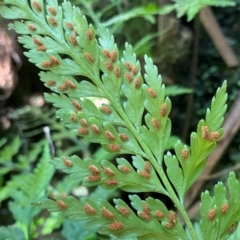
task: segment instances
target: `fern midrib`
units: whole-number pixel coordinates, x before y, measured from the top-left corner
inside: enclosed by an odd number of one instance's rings
[[[162,167],[157,161],[143,139],[126,114],[120,105],[121,104],[116,104],[116,100],[112,98],[112,97],[108,91],[107,92],[104,86],[99,79],[98,81],[93,81],[96,82],[100,82],[99,86],[102,91],[106,97],[111,103],[112,105],[116,110],[122,119],[126,124],[126,125],[133,134],[142,148],[144,150],[150,161],[156,170],[160,178],[164,184],[166,189],[169,194],[164,193],[168,196],[170,196],[173,202],[176,206],[182,215],[185,221],[185,222],[189,229],[190,233],[192,236],[194,240],[198,240],[198,238],[194,230],[194,228],[183,206],[179,200],[166,176],[166,175]]]

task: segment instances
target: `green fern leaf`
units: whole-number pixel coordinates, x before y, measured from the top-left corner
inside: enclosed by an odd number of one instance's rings
[[[98,163],[91,159],[83,160],[76,156],[70,157],[56,158],[50,161],[57,169],[60,169],[69,174],[74,179],[81,181],[83,185],[88,186],[94,186],[98,185],[105,189],[112,189],[119,188],[125,191],[130,192],[149,192],[149,191],[167,194],[167,193],[159,181],[156,174],[154,170],[151,166],[149,162],[144,161],[141,157],[133,157],[133,164],[137,171],[137,173],[128,161],[123,158],[117,159],[118,164],[117,168],[111,163],[109,161],[103,160]]]
[[[21,222],[25,224],[26,226],[30,226],[31,220],[32,222],[33,217],[39,213],[39,209],[34,208],[29,204],[33,201],[39,200],[44,197],[46,197],[45,189],[48,186],[54,172],[54,168],[48,165],[47,161],[50,157],[50,152],[49,148],[46,143],[43,151],[42,158],[35,169],[34,168],[34,173],[29,176],[25,178],[22,178],[19,190],[17,189],[12,189],[10,195],[13,200],[9,204],[9,208],[13,215],[16,220]]]
[[[4,227],[0,227],[0,240],[4,240],[8,239],[15,240],[24,240],[25,238],[23,233],[19,227],[13,225],[13,226]]]
[[[205,166],[207,156],[215,149],[216,145],[216,141],[221,137],[223,133],[223,129],[219,129],[223,121],[223,116],[226,110],[226,102],[227,98],[226,89],[226,80],[222,86],[217,92],[215,98],[213,98],[211,106],[211,110],[208,110],[206,116],[206,120],[201,120],[198,125],[197,129],[197,133],[192,133],[191,138],[190,147],[184,146],[179,140],[175,147],[176,154],[183,170],[184,176],[184,183],[183,185],[185,189],[184,192],[186,192],[195,180],[196,180],[203,170]]]
[[[240,195],[240,182],[236,178],[235,173],[230,172],[228,179],[228,185],[229,195],[228,197],[227,190],[221,181],[217,183],[214,188],[214,195],[212,198],[207,190],[203,194],[202,192],[200,208],[201,217],[200,226],[204,239],[208,238],[213,239],[226,239],[231,236],[236,229],[240,219],[239,214],[240,216],[240,210],[238,202]],[[216,229],[212,232],[211,229]]]
[[[225,81],[222,86],[222,87],[217,90],[216,95],[217,96],[212,99],[211,107],[211,111],[210,109],[207,109],[206,118],[205,116],[206,122],[206,124],[211,132],[218,131],[222,124],[224,119],[224,115],[226,111],[227,107],[226,103],[227,99],[227,95],[226,90],[227,85],[226,81]]]
[[[175,212],[167,210],[163,203],[160,201],[149,197],[145,202],[135,195],[131,195],[130,198],[132,206],[137,210],[137,216],[122,199],[114,199],[115,207],[111,206],[106,200],[97,200],[95,201],[88,198],[84,198],[79,201],[73,197],[61,198],[57,199],[56,202],[52,200],[45,200],[42,202],[36,202],[32,204],[45,208],[52,212],[58,212],[63,216],[73,221],[80,221],[84,223],[86,229],[92,229],[92,225],[97,229],[100,234],[109,235],[113,235],[119,239],[126,239],[126,237],[136,237],[139,239],[159,239],[163,238],[167,240],[177,240],[180,236],[182,239],[186,238],[186,235]]]
[[[179,17],[181,17],[186,14],[187,16],[188,21],[192,20],[197,13],[203,8],[207,6],[225,7],[228,6],[235,6],[235,4],[236,4],[234,0],[172,0],[176,3],[174,5],[177,11],[178,18]]]

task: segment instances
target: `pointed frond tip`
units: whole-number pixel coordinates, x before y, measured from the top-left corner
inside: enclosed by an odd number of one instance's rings
[[[224,120],[224,115],[227,109],[226,101],[228,96],[226,92],[227,85],[227,81],[225,80],[222,85],[217,91],[215,97],[213,97],[211,105],[211,108],[207,110],[206,117],[206,125],[207,125],[210,132],[218,131],[222,124]]]

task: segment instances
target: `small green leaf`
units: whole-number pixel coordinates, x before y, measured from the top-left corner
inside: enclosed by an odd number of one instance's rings
[[[170,86],[167,86],[165,90],[166,97],[167,96],[175,96],[184,94],[188,94],[193,92],[193,90],[189,88],[185,88],[180,86],[174,85]]]
[[[13,225],[6,227],[0,227],[0,240],[5,240],[9,239],[14,240],[24,240],[25,238],[23,231],[17,226]]]
[[[71,110],[73,111],[76,110],[73,105],[70,99],[66,96],[62,94],[59,95],[54,93],[51,94],[45,93],[44,96],[46,100],[47,101],[52,103],[54,107],[61,108]],[[79,100],[73,100],[75,101],[79,104],[81,105]]]
[[[142,116],[144,108],[144,104],[143,103],[144,99],[142,93],[140,90],[142,82],[141,69],[139,61],[137,61],[136,56],[136,54],[134,53],[131,45],[126,43],[125,46],[125,51],[123,51],[122,66],[123,64],[123,74],[124,76],[122,85],[122,89],[123,93],[127,99],[123,104],[124,109],[126,114],[131,122],[138,128],[141,124],[142,120]],[[139,86],[136,85],[137,81]],[[135,69],[134,71],[132,70]]]
[[[175,4],[174,5],[176,9],[178,18],[179,17],[181,17],[186,14],[187,14],[187,17],[188,21],[191,21],[200,10],[205,7],[210,6],[222,7],[229,6],[235,6],[235,4],[236,4],[234,0],[194,0],[196,1],[188,0],[174,0]]]
[[[14,6],[13,6],[10,8],[9,8],[5,6],[0,6],[0,13],[4,18],[9,19],[17,19],[26,18],[27,16],[26,12],[18,7]]]
[[[186,194],[186,186],[184,183],[184,178],[182,169],[179,166],[179,164],[177,158],[169,152],[167,152],[167,153],[164,157],[164,161],[167,167],[167,172],[168,176],[174,187],[179,197],[181,202],[183,203],[184,197],[185,192]]]
[[[223,117],[226,111],[227,107],[226,103],[227,97],[226,89],[227,85],[227,83],[225,80],[222,85],[222,87],[217,90],[216,95],[212,100],[211,106],[211,110],[208,109],[206,115],[206,124],[211,132],[219,130],[222,124],[224,119]]]
[[[202,194],[200,208],[201,217],[200,226],[204,240],[210,236],[212,240],[213,239],[227,239],[236,229],[238,223],[240,219],[240,212],[239,207],[238,200],[240,196],[240,184],[233,172],[230,172],[228,179],[228,185],[229,195],[227,192],[222,182],[217,183],[214,188],[214,195],[215,196],[211,197],[208,191],[207,191]],[[215,231],[211,231],[212,228]]]
[[[11,142],[4,145],[3,146],[0,151],[0,162],[1,164],[5,164],[9,161],[11,162],[14,155],[19,152],[19,150],[22,144],[21,143],[21,139],[17,136],[11,140]]]

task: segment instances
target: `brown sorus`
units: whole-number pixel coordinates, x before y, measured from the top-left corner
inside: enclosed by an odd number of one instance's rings
[[[161,105],[160,114],[163,118],[166,114],[167,112],[167,103],[164,103]]]
[[[174,224],[171,222],[167,222],[166,224],[165,222],[165,227],[169,229],[173,228]]]
[[[110,52],[108,50],[104,49],[103,48],[102,53],[106,58],[110,58]]]
[[[78,129],[78,133],[82,135],[86,135],[90,132],[89,131],[86,127],[82,127]]]
[[[76,87],[74,83],[69,80],[65,80],[65,84],[68,88],[73,89],[77,88]]]
[[[173,211],[169,211],[169,217],[170,223],[171,221],[174,225],[176,222],[176,213]]]
[[[104,61],[104,65],[107,70],[112,71],[113,70],[113,66],[111,62],[109,61],[105,62]]]
[[[110,168],[106,167],[104,167],[104,171],[107,176],[111,176],[110,177],[115,175],[115,171],[114,173]]]
[[[133,80],[132,75],[128,72],[127,71],[124,75],[124,76],[128,82],[131,82]]]
[[[209,136],[209,130],[208,126],[203,126],[202,129],[202,137],[203,139],[207,139]]]
[[[93,34],[92,29],[88,29],[86,32],[86,36],[89,41],[91,41],[93,38]]]
[[[101,177],[98,175],[89,175],[91,176],[87,176],[89,177],[87,178],[89,182],[95,182],[101,180]]]
[[[113,69],[115,70],[113,71],[115,76],[118,78],[121,76],[121,70],[119,66],[117,66]]]
[[[214,131],[216,132],[211,132],[208,137],[209,141],[216,141],[216,140],[219,136],[220,135],[218,131]]]
[[[76,122],[77,120],[76,116],[72,114],[71,116],[70,114],[70,119],[72,122]]]
[[[152,88],[148,88],[147,90],[150,97],[155,98],[157,97],[157,95],[156,91]]]
[[[88,125],[87,121],[85,121],[87,120],[83,118],[80,120],[80,124],[84,127],[87,127]]]
[[[120,166],[119,169],[121,172],[128,173],[130,172],[130,169],[126,166]]]
[[[70,22],[66,22],[66,27],[71,31],[75,30],[74,29],[74,27],[72,23]]]
[[[117,52],[114,50],[110,52],[110,60],[114,63],[116,61],[117,57]]]
[[[53,80],[50,80],[46,82],[46,83],[48,87],[55,86],[56,84],[57,83]]]
[[[78,44],[75,36],[70,35],[69,38],[69,40],[73,46],[77,46]]]
[[[128,141],[129,139],[128,135],[123,133],[122,132],[119,136],[122,141]]]
[[[57,11],[54,7],[50,6],[49,8],[48,6],[48,11],[54,16],[56,16],[57,12]]]
[[[147,212],[146,212],[143,211],[139,213],[139,216],[143,219],[147,221],[150,221],[151,219],[151,217],[149,213]]]
[[[90,205],[86,203],[84,206],[84,211],[88,214],[95,214],[96,212],[96,210]]]
[[[144,164],[144,170],[149,173],[151,172],[151,165],[149,161],[146,161]]]
[[[231,225],[228,229],[228,233],[233,233],[236,229],[237,223],[235,223],[231,224]]]
[[[113,151],[115,152],[119,152],[121,149],[121,148],[118,144],[112,143],[110,144],[108,144],[108,148]]]
[[[120,206],[117,210],[124,216],[127,216],[131,213],[130,212],[126,207],[122,206]]]
[[[189,150],[187,148],[183,148],[181,152],[181,156],[183,160],[186,160],[188,158]]]
[[[53,17],[49,17],[49,19],[48,19],[50,24],[54,27],[56,27],[58,25],[56,19]]]
[[[101,108],[100,106],[100,110],[105,113],[107,114],[111,114],[112,111],[110,107],[106,106],[102,106]]]
[[[137,66],[133,66],[131,72],[132,70],[133,75],[137,75],[138,71],[138,67]]]
[[[31,31],[36,31],[38,29],[32,24],[28,24],[28,29]]]
[[[68,89],[68,87],[64,84],[60,85],[58,87],[59,92],[60,91],[64,91]]]
[[[64,165],[68,167],[72,167],[73,164],[72,163],[69,159],[65,158],[63,160]]]
[[[221,207],[221,214],[224,215],[228,212],[229,205],[227,204],[229,203],[223,203]]]
[[[100,132],[99,128],[94,124],[92,124],[91,127],[92,132],[96,134],[99,134]]]
[[[157,130],[159,130],[160,126],[159,121],[157,120],[158,119],[153,117],[151,120],[153,127]]]
[[[101,209],[102,216],[108,219],[112,220],[114,218],[114,214],[104,207]]]
[[[132,66],[129,62],[125,62],[124,64],[127,70],[130,71],[132,70]]]
[[[154,214],[154,216],[155,216],[159,218],[163,218],[164,217],[164,213],[161,211],[160,210],[156,210]]]
[[[82,109],[81,105],[76,101],[74,99],[72,102],[72,105],[76,110],[81,111]]]
[[[67,209],[67,205],[64,201],[60,200],[56,200],[56,203],[59,209],[60,208],[62,210],[66,210]]]
[[[39,12],[43,11],[42,10],[42,7],[40,3],[37,1],[33,1],[32,4],[36,11],[37,10]]]
[[[90,63],[94,63],[94,59],[91,53],[87,52],[85,52],[84,55],[88,61]]]
[[[108,227],[110,230],[114,230],[115,231],[120,230],[124,228],[124,224],[123,223],[118,221],[115,221],[113,222],[108,225]]]
[[[58,65],[59,64],[59,60],[54,56],[52,54],[49,58],[50,63],[53,65]]]
[[[149,172],[145,171],[146,170],[142,170],[139,172],[139,176],[140,175],[144,178],[149,179],[150,177],[150,176]]]
[[[108,130],[106,130],[105,133],[106,138],[111,141],[114,141],[115,139],[114,135]]]
[[[51,67],[53,64],[49,61],[45,61],[41,63],[41,66],[45,68]]]
[[[88,168],[92,174],[96,175],[100,174],[100,172],[99,168],[93,165],[89,165]]]
[[[38,38],[37,37],[33,37],[33,39],[34,43],[38,46],[42,46],[43,45],[42,41]]]
[[[105,182],[106,185],[109,186],[114,186],[118,184],[118,180],[116,179],[107,179]]]
[[[135,89],[139,89],[141,85],[141,80],[138,78],[137,77],[134,81],[134,85]]]
[[[47,49],[44,45],[40,45],[42,46],[38,46],[37,49],[39,51],[45,52]]]
[[[216,209],[212,208],[214,209],[210,209],[208,213],[208,218],[211,222],[212,219],[213,221],[216,215]]]

